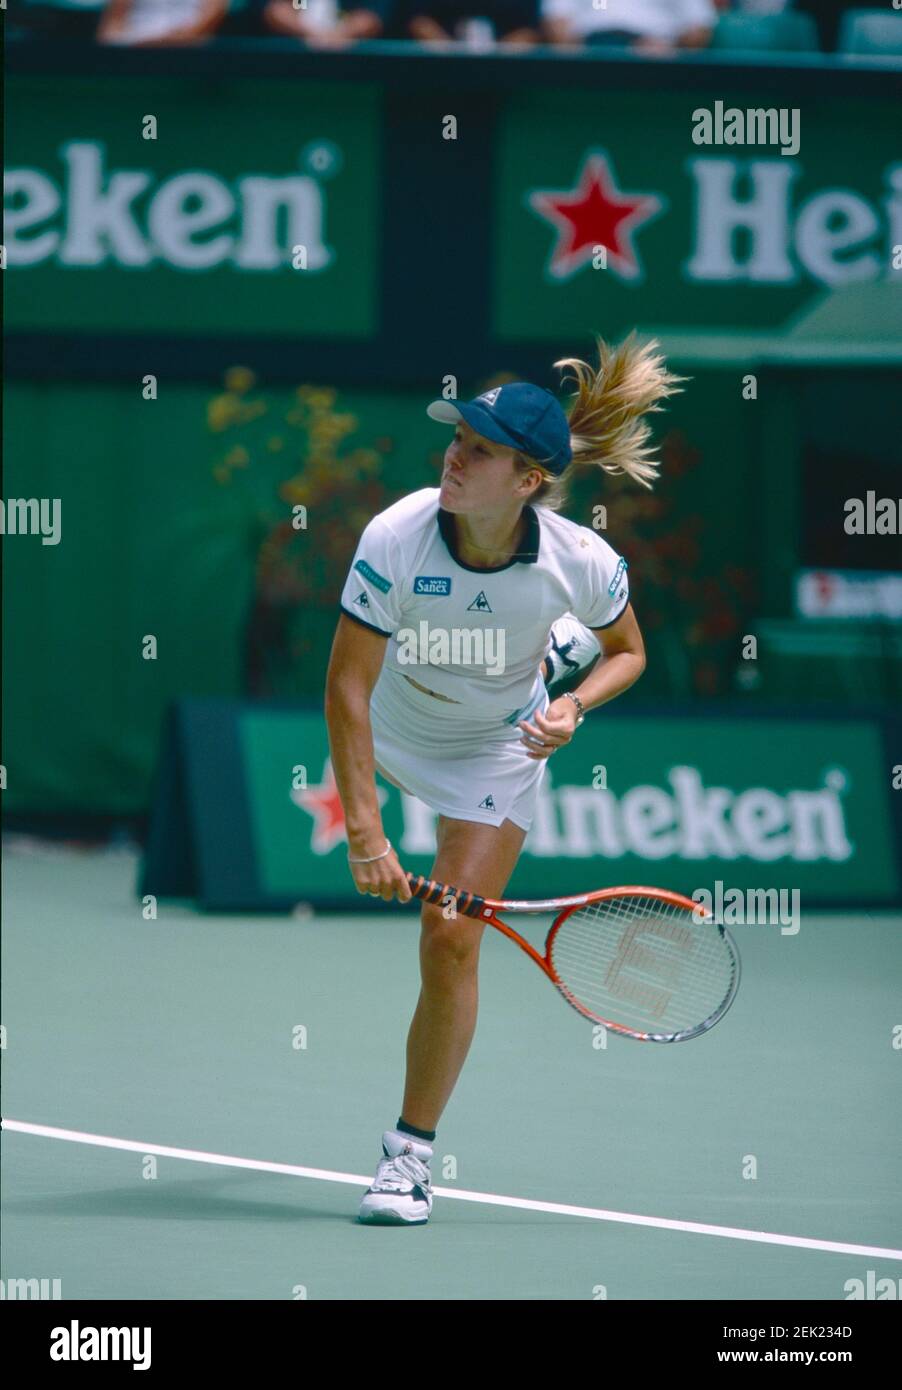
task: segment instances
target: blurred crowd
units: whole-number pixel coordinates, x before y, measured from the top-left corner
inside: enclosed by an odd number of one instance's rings
[[[742,30],[735,17],[748,17],[749,46],[836,49],[844,13],[857,8],[846,0],[8,0],[8,20],[20,36],[79,38],[101,44],[145,47],[195,45],[230,37],[282,37],[312,48],[338,49],[362,40],[408,40],[431,46],[452,45],[484,50],[498,46],[510,48],[546,44],[568,47],[615,46],[643,54],[660,56],[720,45],[730,29],[730,48],[742,47]],[[804,16],[797,29],[785,32],[801,36],[798,41],[761,44],[759,20],[785,15]]]

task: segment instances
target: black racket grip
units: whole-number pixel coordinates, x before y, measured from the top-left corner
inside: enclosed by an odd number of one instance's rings
[[[474,918],[481,918],[485,907],[485,900],[477,895],[422,876],[406,873],[407,880],[414,897],[432,903],[442,903],[451,895],[456,901],[457,909],[464,915]]]

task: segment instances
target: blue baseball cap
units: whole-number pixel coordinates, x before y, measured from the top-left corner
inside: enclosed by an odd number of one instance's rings
[[[426,409],[432,419],[447,423],[456,423],[462,419],[477,433],[493,442],[517,449],[540,464],[554,475],[560,475],[571,461],[570,432],[568,418],[556,397],[548,391],[529,383],[515,382],[496,387],[465,403],[442,400],[433,401]]]

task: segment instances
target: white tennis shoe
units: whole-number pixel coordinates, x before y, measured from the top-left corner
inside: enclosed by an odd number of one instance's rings
[[[384,1156],[379,1162],[373,1183],[363,1197],[358,1216],[359,1221],[372,1224],[425,1224],[429,1218],[432,1206],[431,1173],[428,1165],[433,1153],[431,1146],[399,1131],[386,1131],[382,1138]]]

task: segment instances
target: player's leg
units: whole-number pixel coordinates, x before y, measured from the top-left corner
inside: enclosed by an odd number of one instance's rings
[[[408,1039],[406,1088],[398,1128],[383,1133],[383,1153],[373,1183],[360,1202],[359,1221],[369,1224],[426,1224],[432,1208],[430,1162],[437,1123],[464,1063],[475,1030],[477,1003],[477,964],[484,925],[462,916],[446,920],[441,905],[423,904],[420,948],[422,987]],[[526,831],[506,819],[499,828],[440,816],[437,832],[437,853],[430,876],[458,887],[469,887],[489,897],[501,896],[518,857]]]
[[[462,1068],[475,1030],[478,998],[477,975],[479,948],[485,926],[463,915],[446,919],[442,905],[423,904],[420,948],[421,992],[408,1037],[406,1082],[401,1117],[407,1124],[426,1131],[434,1131]],[[439,816],[437,853],[430,877],[495,898],[501,897],[517,862],[526,832],[508,819],[499,827]]]

